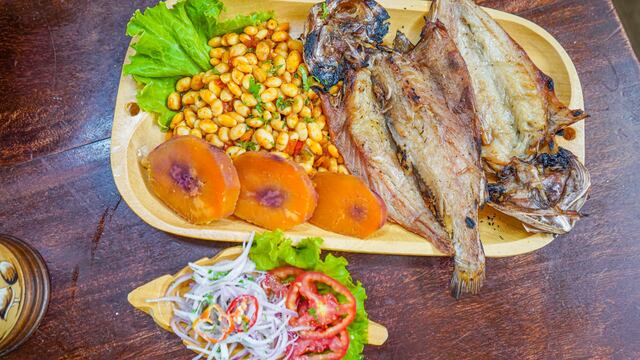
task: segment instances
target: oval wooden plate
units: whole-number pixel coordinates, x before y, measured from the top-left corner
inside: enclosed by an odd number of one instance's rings
[[[128,104],[135,102],[136,84],[130,76],[121,76],[112,129],[111,164],[116,185],[123,198],[132,210],[146,222],[155,228],[181,236],[210,240],[242,242],[250,232],[262,229],[234,218],[226,219],[207,226],[198,226],[190,224],[175,214],[150,193],[145,183],[146,177],[138,163],[137,151],[143,148],[150,150],[162,142],[164,137],[151,115],[143,112],[133,116],[127,112]],[[582,90],[576,70],[567,53],[553,37],[542,28],[529,21],[516,16],[495,10],[486,9],[525,50],[539,68],[554,79],[558,98],[575,110],[584,108]],[[295,240],[311,236],[324,237],[324,248],[341,251],[403,255],[442,256],[428,241],[393,224],[388,224],[370,238],[363,240],[340,235],[322,230],[309,224],[303,224],[287,232],[287,236]],[[490,257],[512,256],[537,250],[554,240],[551,234],[528,234],[519,221],[496,212],[486,205],[480,216],[480,232],[486,255]],[[246,0],[226,1],[227,16],[259,10],[274,10],[277,18],[282,21],[289,21],[294,35],[301,33],[309,9],[315,0],[284,0],[259,2]],[[394,34],[398,28],[406,33],[412,41],[417,40],[424,22],[423,18],[430,3],[418,0],[379,0],[391,15],[391,28],[388,34]],[[584,123],[574,125],[577,135],[570,143],[558,138],[559,145],[570,150],[584,162]],[[129,47],[125,63],[134,51]]]
[[[177,273],[173,275],[165,275],[155,279],[148,283],[139,287],[128,294],[128,300],[131,305],[140,310],[150,315],[158,325],[166,330],[171,331],[170,321],[173,316],[173,307],[171,303],[167,302],[147,302],[147,300],[160,298],[165,296],[167,290],[171,284],[176,278],[185,274],[191,270],[187,266]],[[368,344],[380,346],[387,340],[388,336],[387,329],[383,326],[372,321],[369,321],[368,332]],[[222,260],[232,260],[242,253],[242,247],[232,247],[221,251],[212,258],[204,258],[194,262],[199,265],[210,265]]]

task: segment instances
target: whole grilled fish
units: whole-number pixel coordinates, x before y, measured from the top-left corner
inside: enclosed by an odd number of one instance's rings
[[[381,58],[371,68],[376,83],[383,89],[380,101],[386,108],[385,114],[394,140],[411,167],[425,197],[431,199],[436,217],[449,233],[454,250],[455,269],[451,284],[454,296],[459,297],[462,292],[477,293],[484,279],[485,260],[477,226],[478,220],[478,209],[484,198],[484,177],[480,164],[480,152],[474,134],[478,134],[475,124],[468,122],[449,108],[441,86],[436,79],[440,74],[434,72],[429,78],[410,58],[397,55]]]
[[[455,269],[452,279],[452,292],[457,298],[464,292],[477,292],[482,285],[485,266],[484,255],[477,227],[478,208],[484,200],[484,177],[480,165],[479,128],[469,96],[470,84],[467,76],[459,76],[467,70],[462,58],[442,27],[431,23],[426,26],[420,45],[404,54],[382,47],[380,43],[383,35],[378,29],[388,29],[386,11],[372,0],[328,0],[326,5],[330,11],[326,16],[319,12],[320,4],[313,7],[305,31],[305,60],[311,71],[325,86],[334,84],[352,70],[355,74],[353,79],[348,78],[343,89],[346,100],[343,107],[330,106],[333,100],[327,95],[322,96],[329,120],[328,124],[335,141],[353,172],[365,178],[397,214],[391,218],[411,231],[415,231],[408,220],[416,211],[402,212],[411,206],[427,220],[426,224],[438,237],[429,236],[438,247],[454,249]]]
[[[568,232],[579,217],[579,211],[588,196],[590,185],[590,177],[585,167],[566,150],[562,152],[564,158],[573,158],[562,168],[557,168],[552,172],[546,171],[535,163],[539,155],[556,156],[554,141],[555,133],[588,116],[582,110],[570,110],[559,101],[555,95],[553,80],[539,70],[519,45],[483,10],[471,0],[436,0],[431,7],[430,18],[444,24],[464,59],[473,85],[473,99],[482,129],[482,156],[485,167],[491,175],[495,174],[500,178],[491,197],[493,207],[524,222],[527,230],[560,233]],[[553,201],[543,200],[546,194],[556,192],[557,187],[566,190]],[[504,176],[501,172],[515,172],[523,177]],[[570,184],[559,182],[561,180],[578,179]],[[526,194],[530,194],[528,199],[521,199]],[[506,192],[518,196],[505,196]]]

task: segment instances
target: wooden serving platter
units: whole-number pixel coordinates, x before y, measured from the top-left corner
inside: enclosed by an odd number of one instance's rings
[[[146,222],[155,228],[181,236],[209,240],[241,242],[253,231],[264,230],[235,218],[226,219],[207,226],[198,226],[188,223],[173,212],[150,193],[145,183],[146,177],[138,162],[137,151],[143,148],[151,150],[165,139],[151,115],[143,112],[132,116],[128,110],[131,104],[136,102],[136,82],[129,76],[121,76],[113,123],[111,149],[111,164],[116,185],[123,198],[132,210]],[[490,9],[486,9],[525,50],[539,68],[554,79],[558,98],[573,109],[584,109],[583,96],[577,72],[567,53],[549,33],[532,22],[514,15]],[[303,224],[287,232],[288,236],[295,240],[311,236],[324,237],[324,248],[341,251],[404,255],[442,256],[430,242],[393,224],[388,224],[368,239],[357,239],[325,231],[309,224]],[[536,250],[550,243],[554,237],[549,234],[531,234],[526,232],[519,221],[486,207],[480,214],[480,233],[486,255],[490,257],[501,257],[518,255]],[[227,14],[231,15],[259,10],[273,10],[280,21],[290,21],[293,36],[301,33],[309,8],[317,1],[313,0],[282,0],[263,2],[239,0],[226,2]],[[391,15],[391,35],[399,28],[414,41],[418,38],[430,2],[416,0],[379,0]],[[583,162],[585,156],[584,123],[574,124],[576,138],[569,142],[559,138],[558,144],[570,150]],[[130,47],[125,58],[125,64],[134,52]],[[392,41],[389,34],[387,42]]]
[[[173,307],[171,303],[167,302],[147,302],[147,300],[160,298],[165,296],[167,290],[171,284],[176,278],[185,274],[190,271],[189,267],[186,267],[174,275],[164,275],[134,290],[128,294],[128,300],[131,305],[151,316],[157,324],[166,330],[171,331],[170,322],[173,316]],[[380,346],[388,339],[388,332],[385,327],[372,321],[369,321],[368,332],[368,344]],[[242,253],[242,247],[231,247],[219,252],[214,258],[204,258],[194,262],[199,265],[210,265],[222,260],[230,260],[234,259]]]

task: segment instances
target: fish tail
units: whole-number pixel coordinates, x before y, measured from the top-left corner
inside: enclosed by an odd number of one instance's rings
[[[465,293],[477,294],[482,287],[485,277],[485,266],[483,262],[480,266],[472,269],[468,265],[460,264],[456,261],[453,274],[451,280],[450,288],[451,294],[454,298],[458,299]]]

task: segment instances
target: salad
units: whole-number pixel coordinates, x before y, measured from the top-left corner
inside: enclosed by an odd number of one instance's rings
[[[320,251],[321,238],[308,238],[295,245],[279,231],[257,234],[243,244],[243,251],[236,259],[221,261],[209,266],[189,264],[191,272],[176,279],[167,291],[165,297],[147,301],[154,302],[171,302],[174,306],[174,314],[171,324],[172,330],[184,341],[188,348],[198,353],[195,359],[335,359],[360,359],[367,337],[368,316],[364,308],[366,293],[360,282],[353,281],[346,267],[346,259],[329,254],[321,258]]]

